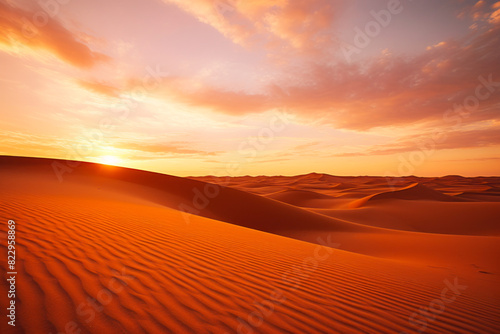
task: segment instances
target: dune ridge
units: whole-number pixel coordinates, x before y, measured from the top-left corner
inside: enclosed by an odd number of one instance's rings
[[[449,202],[460,201],[460,199],[447,195],[435,190],[428,187],[422,184],[417,182],[403,188],[392,191],[386,191],[371,195],[365,197],[352,202],[350,205],[351,208],[355,208],[360,207],[369,203],[373,201],[384,200],[398,199],[399,200],[423,200],[440,201]]]

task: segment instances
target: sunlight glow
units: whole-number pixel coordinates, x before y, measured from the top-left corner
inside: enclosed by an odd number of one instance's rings
[[[116,165],[120,163],[121,161],[121,159],[115,156],[107,155],[99,157],[99,163],[103,164],[112,165]]]

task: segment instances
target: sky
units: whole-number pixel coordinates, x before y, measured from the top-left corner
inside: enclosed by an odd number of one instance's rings
[[[0,0],[0,154],[54,158],[98,162],[182,176],[209,175],[293,175],[317,172],[336,175],[439,176],[454,174],[473,176],[500,175],[500,1],[434,0],[278,0],[274,1],[254,0],[85,0]]]

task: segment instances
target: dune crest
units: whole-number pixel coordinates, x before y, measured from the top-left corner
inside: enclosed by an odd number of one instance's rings
[[[400,200],[425,200],[436,201],[453,202],[461,200],[437,191],[417,182],[400,189],[392,191],[387,191],[367,196],[363,198],[356,200],[349,204],[349,208],[358,208],[374,201],[383,200],[389,200],[393,199]]]
[[[308,190],[298,189],[290,188],[292,189],[282,190],[265,196],[268,198],[271,198],[278,201],[298,206],[306,206],[310,202],[316,200],[328,200],[333,198],[327,195],[312,191]]]

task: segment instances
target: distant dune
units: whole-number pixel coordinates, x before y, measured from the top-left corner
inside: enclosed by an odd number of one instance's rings
[[[387,191],[367,196],[358,200],[354,201],[350,204],[350,207],[355,208],[360,207],[374,201],[381,200],[389,200],[393,199],[404,200],[419,200],[440,201],[449,202],[462,201],[458,198],[446,195],[438,191],[431,189],[426,186],[419,183],[415,183],[405,187],[397,190],[391,191]]]
[[[282,190],[275,193],[270,194],[265,197],[270,198],[283,202],[294,205],[304,206],[306,202],[309,203],[313,202],[317,200],[328,200],[333,198],[327,195],[312,191],[295,189],[291,187],[290,189]]]
[[[6,254],[7,220],[16,221],[17,272],[16,327],[7,326],[4,315],[0,327],[2,333],[382,333],[500,333],[500,231],[498,220],[500,213],[499,178],[467,178],[455,176],[440,178],[404,178],[396,190],[382,177],[340,177],[317,173],[295,176],[219,178],[209,177],[184,178],[118,167],[83,162],[59,181],[50,165],[56,160],[0,156],[0,177],[2,254]],[[0,296],[7,296],[6,280],[0,286]],[[1,297],[0,307],[6,311],[8,299]],[[3,260],[1,266],[4,273],[9,270]]]

